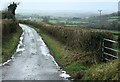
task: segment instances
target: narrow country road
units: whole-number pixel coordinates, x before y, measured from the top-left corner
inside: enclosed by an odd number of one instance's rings
[[[2,79],[5,80],[65,80],[67,79],[63,78],[65,76],[66,78],[66,74],[68,76],[67,74],[63,73],[63,72],[57,64],[52,56],[51,56],[47,47],[40,36],[38,34],[34,29],[26,25],[20,24],[20,25],[24,31],[24,33],[22,35],[20,44],[18,45],[18,49],[17,49],[15,54],[14,55],[13,59],[9,62],[2,66]]]

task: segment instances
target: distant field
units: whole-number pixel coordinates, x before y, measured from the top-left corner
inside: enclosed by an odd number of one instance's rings
[[[53,20],[49,19],[49,23],[57,25],[61,25],[71,27],[72,26],[79,27],[90,28],[99,29],[112,30],[116,30],[119,28],[116,26],[119,26],[118,19],[119,21],[119,17],[118,16],[114,16],[108,15],[109,16],[104,15],[100,18],[99,16],[86,18],[81,19],[77,20],[73,20],[72,18],[65,19],[64,17],[64,21],[62,18],[62,20],[58,18],[59,19],[55,18],[57,19],[51,19]]]

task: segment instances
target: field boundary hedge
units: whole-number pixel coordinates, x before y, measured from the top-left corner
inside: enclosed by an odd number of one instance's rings
[[[69,27],[57,26],[46,24],[38,23],[30,21],[21,21],[19,22],[35,26],[37,28],[42,30],[43,32],[48,34],[55,38],[55,39],[59,41],[66,46],[67,46],[68,49],[75,50],[76,52],[80,52],[78,51],[85,53],[89,53],[87,52],[93,53],[91,54],[95,56],[94,57],[101,61],[103,61],[104,56],[102,54],[103,50],[102,52],[103,44],[102,46],[103,41],[103,37],[104,38],[112,39],[113,37],[112,33],[111,33],[107,31],[101,31],[89,29],[78,28],[76,27],[72,28],[74,27]]]

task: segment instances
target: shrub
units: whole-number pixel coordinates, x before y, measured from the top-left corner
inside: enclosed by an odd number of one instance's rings
[[[17,32],[18,22],[13,20],[9,20],[11,19],[7,20],[9,19],[4,20],[6,19],[2,20],[2,32],[3,36],[7,36],[12,33]]]
[[[13,12],[7,11],[2,11],[2,19],[15,19],[15,16],[11,13]]]

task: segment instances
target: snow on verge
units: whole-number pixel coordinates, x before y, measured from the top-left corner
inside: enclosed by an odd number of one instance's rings
[[[24,33],[24,31],[22,35],[21,35],[19,43],[17,47],[16,52],[24,51],[25,50],[24,47],[23,41]]]
[[[61,77],[65,79],[67,79],[71,77],[69,74],[66,74],[66,71],[62,71],[62,74],[60,74],[60,78]]]

